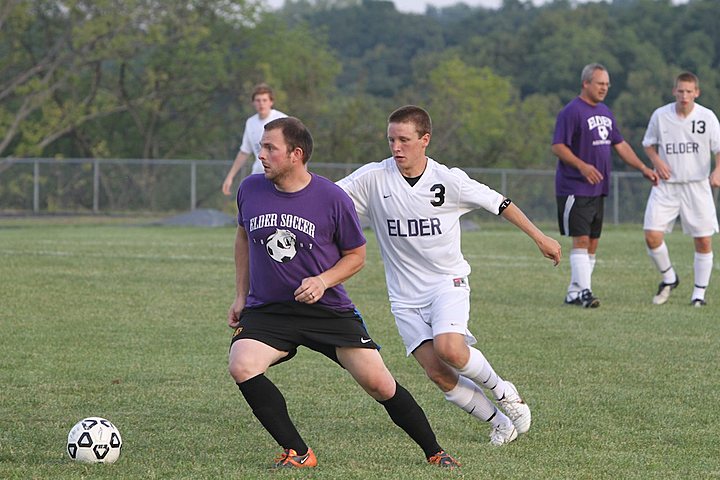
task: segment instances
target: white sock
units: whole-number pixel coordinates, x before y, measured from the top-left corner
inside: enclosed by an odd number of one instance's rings
[[[476,385],[473,381],[463,376],[459,376],[458,383],[452,390],[444,393],[446,400],[456,405],[466,412],[482,421],[490,422],[494,427],[506,422],[506,416],[489,400],[480,387]]]
[[[655,249],[647,249],[649,255],[659,272],[661,272],[663,276],[663,282],[669,284],[674,283],[677,279],[676,273],[673,268],[669,257],[669,251],[665,242],[663,241],[661,245]]]
[[[595,266],[596,262],[596,255],[594,254],[588,254],[588,257],[590,265],[590,277],[588,283],[588,287],[591,291],[592,290],[591,283],[591,278],[594,271]]]
[[[481,352],[475,348],[469,346],[470,356],[468,362],[465,366],[458,370],[459,374],[468,378],[478,385],[487,388],[492,391],[495,399],[500,399],[504,395],[505,387],[505,383],[503,379],[499,377],[492,367]]]
[[[568,300],[575,298],[580,291],[590,288],[591,278],[591,263],[587,249],[572,249],[570,253],[571,278],[571,282],[568,288]]]
[[[694,279],[695,285],[693,290],[692,299],[699,299],[704,300],[706,287],[708,286],[713,266],[713,253],[700,253],[696,252],[694,258]]]

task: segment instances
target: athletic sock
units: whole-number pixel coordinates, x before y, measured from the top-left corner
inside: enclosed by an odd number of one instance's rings
[[[277,387],[264,375],[260,374],[244,382],[237,384],[245,399],[251,408],[253,413],[263,426],[283,449],[293,449],[299,455],[303,455],[308,452],[308,447],[301,437],[289,416],[285,399]]]
[[[659,272],[661,272],[663,276],[663,283],[672,284],[677,280],[677,276],[671,263],[669,256],[669,251],[665,242],[663,241],[660,246],[654,249],[647,249],[649,255]]]
[[[398,383],[396,381],[396,392],[394,396],[387,400],[379,401],[385,408],[393,422],[407,433],[422,449],[426,457],[429,458],[442,450],[437,442],[436,437],[423,410],[417,403],[411,394]]]
[[[568,300],[573,300],[583,290],[590,289],[592,269],[588,251],[587,249],[578,249],[571,249],[570,256],[571,278],[571,282],[568,288]]]
[[[499,399],[504,395],[505,387],[505,383],[503,379],[499,377],[482,353],[474,347],[468,347],[470,352],[469,360],[465,366],[458,370],[459,374],[468,378],[478,385],[482,386],[491,390],[496,400]]]
[[[592,290],[591,281],[595,266],[596,262],[596,254],[588,254],[588,258],[590,266],[590,276],[588,286],[589,289]]]
[[[706,289],[709,283],[713,266],[713,252],[705,253],[700,253],[696,252],[694,258],[694,279],[695,285],[693,290],[692,299],[700,299],[704,301]]]
[[[459,376],[458,383],[452,390],[444,393],[446,400],[456,405],[469,414],[482,421],[491,423],[493,427],[506,423],[505,415],[489,400],[480,387],[471,380],[463,376]]]

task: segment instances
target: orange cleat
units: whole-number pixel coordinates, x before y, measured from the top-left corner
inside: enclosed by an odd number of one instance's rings
[[[446,452],[442,450],[441,451],[432,456],[427,460],[431,464],[446,468],[451,469],[459,468],[461,466],[459,462]]]
[[[317,466],[317,459],[312,449],[308,449],[307,453],[303,455],[298,455],[294,449],[286,449],[275,459],[274,468],[300,468],[313,467]]]

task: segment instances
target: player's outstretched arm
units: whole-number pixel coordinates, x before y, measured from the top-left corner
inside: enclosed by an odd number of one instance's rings
[[[553,260],[554,265],[557,266],[561,259],[561,245],[554,239],[544,234],[538,227],[534,225],[520,209],[514,203],[510,203],[501,213],[503,217],[524,232],[534,240],[544,257]]]

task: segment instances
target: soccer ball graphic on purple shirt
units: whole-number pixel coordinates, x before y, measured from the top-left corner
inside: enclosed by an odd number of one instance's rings
[[[296,236],[290,231],[282,229],[275,229],[277,230],[266,239],[266,249],[270,257],[277,262],[284,263],[293,259],[297,252],[296,247]]]

